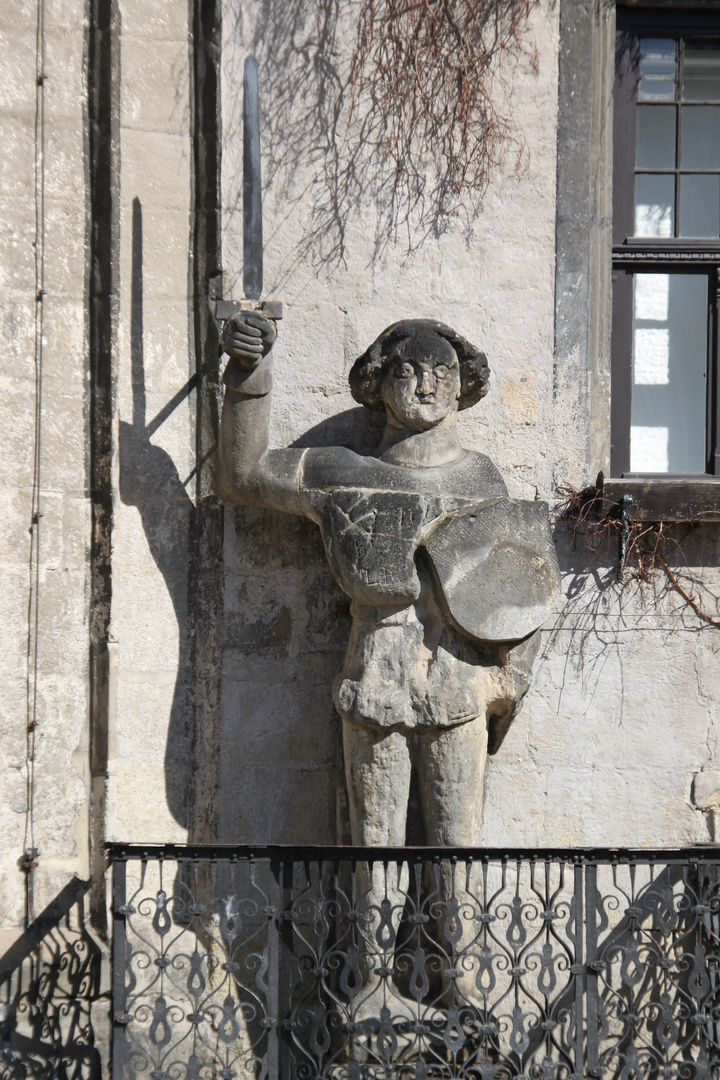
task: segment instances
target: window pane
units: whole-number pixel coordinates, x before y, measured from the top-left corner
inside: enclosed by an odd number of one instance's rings
[[[631,471],[645,473],[704,473],[705,465],[708,277],[703,274],[660,274],[634,275],[633,378],[631,413]]]
[[[636,327],[634,338],[635,363],[634,372],[634,385],[669,385],[669,327]]]
[[[720,100],[720,39],[688,39],[685,43],[683,71],[683,98],[693,100]]]
[[[636,320],[659,322],[665,323],[668,319],[669,301],[669,288],[670,276],[666,274],[645,274],[639,273],[634,276],[634,314]]]
[[[638,174],[635,179],[635,235],[645,237],[668,237],[674,235],[674,189],[675,183],[673,175],[651,174]]]
[[[640,42],[640,79],[638,91],[639,100],[652,100],[675,99],[676,62],[676,44],[674,39],[642,38]]]
[[[718,175],[682,175],[680,181],[680,235],[686,237],[717,237],[720,233],[720,187]]]
[[[692,106],[682,108],[682,150],[681,167],[688,169],[720,169],[720,106]]]
[[[676,106],[663,106],[642,105],[637,110],[636,163],[637,168],[675,168],[676,116]]]
[[[669,432],[668,427],[646,427],[631,425],[631,471],[641,473],[669,473],[669,459],[668,454]]]

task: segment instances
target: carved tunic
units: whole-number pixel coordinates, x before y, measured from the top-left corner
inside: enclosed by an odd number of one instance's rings
[[[526,691],[537,641],[515,642],[532,631],[507,634],[513,641],[484,640],[455,619],[447,598],[453,595],[443,582],[425,545],[456,516],[509,505],[506,487],[497,469],[486,455],[466,451],[457,462],[437,468],[407,468],[337,448],[272,451],[264,458],[265,473],[277,507],[307,516],[319,524],[331,571],[352,602],[353,625],[343,669],[334,686],[335,705],[345,720],[367,727],[448,728],[486,716],[490,725],[490,753],[497,749]],[[468,571],[469,590],[478,589],[483,575],[472,564]],[[437,557],[441,567],[452,561],[452,536]]]
[[[410,470],[371,460],[363,471],[352,470],[356,485],[336,487],[332,480],[350,480],[341,462],[338,476],[317,459],[306,462],[306,512],[318,519],[330,567],[342,588],[352,599],[353,624],[344,667],[334,686],[335,704],[343,718],[356,724],[385,727],[452,726],[472,720],[484,713],[485,682],[479,651],[445,622],[419,555],[419,544],[425,531],[446,514],[504,494],[505,486],[487,457],[468,454],[456,464],[445,469]],[[365,471],[369,487],[358,487]]]
[[[328,451],[316,448],[305,452],[298,479],[301,512],[318,522],[330,567],[340,586],[353,600],[366,605],[407,605],[418,599],[421,590],[416,555],[423,536],[436,520],[459,510],[507,495],[505,484],[491,461],[484,455],[467,452],[456,462],[441,468],[408,468],[361,456],[341,447]]]

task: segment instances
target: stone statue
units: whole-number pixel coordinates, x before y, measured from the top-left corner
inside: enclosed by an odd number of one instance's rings
[[[560,573],[550,535],[547,503],[511,500],[499,472],[487,456],[463,449],[457,439],[457,411],[475,405],[488,391],[489,369],[485,355],[446,325],[432,320],[405,320],[388,327],[352,367],[349,386],[356,401],[387,416],[383,440],[371,457],[344,447],[268,450],[268,434],[272,393],[271,350],[276,337],[275,325],[258,312],[243,312],[226,322],[223,341],[228,356],[218,464],[218,491],[223,500],[308,516],[319,526],[331,571],[351,600],[352,626],[343,668],[334,685],[334,700],[342,721],[352,839],[355,844],[404,846],[411,775],[416,772],[426,845],[471,846],[479,844],[486,755],[497,751],[528,689],[538,645],[537,631],[556,601]]]

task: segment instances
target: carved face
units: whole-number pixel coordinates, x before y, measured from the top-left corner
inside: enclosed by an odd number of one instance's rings
[[[457,410],[461,387],[459,364],[455,351],[448,343],[444,349],[435,343],[433,350],[412,350],[408,348],[401,350],[391,359],[385,371],[382,386],[382,395],[388,414],[392,414],[398,422],[412,430],[421,431],[435,426],[451,413]]]

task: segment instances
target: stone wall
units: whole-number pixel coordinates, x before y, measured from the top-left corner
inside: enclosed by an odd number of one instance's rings
[[[516,497],[554,499],[557,484],[591,484],[608,455],[610,124],[614,12],[601,4],[543,4],[533,13],[528,40],[537,47],[537,70],[527,55],[505,72],[515,123],[528,151],[521,170],[508,154],[485,195],[481,213],[469,231],[460,224],[408,251],[408,232],[389,235],[378,257],[376,228],[386,208],[369,198],[346,215],[344,259],[331,260],[321,243],[305,243],[317,221],[317,183],[322,155],[304,76],[312,80],[320,30],[291,3],[281,18],[272,4],[231,5],[226,14],[223,68],[225,226],[223,255],[227,281],[240,299],[242,255],[241,148],[242,64],[247,51],[258,54],[264,107],[266,296],[286,301],[276,353],[274,445],[308,445],[375,437],[378,428],[354,406],[346,383],[350,364],[386,325],[401,317],[435,317],[449,323],[487,352],[493,372],[489,397],[460,417],[464,445],[490,453]],[[597,561],[569,547],[561,526],[556,533],[567,602],[547,629],[533,687],[506,742],[487,768],[485,824],[477,842],[491,845],[676,844],[708,839],[707,822],[692,804],[693,777],[715,751],[718,634],[668,602],[655,609],[652,591],[617,585],[615,551]],[[219,834],[222,839],[329,842],[347,835],[336,819],[338,721],[329,696],[350,625],[346,604],[326,569],[318,532],[309,524],[270,513],[227,509]],[[689,558],[706,581],[717,582],[717,532],[710,529],[688,542]],[[329,17],[320,29],[332,43],[333,76],[341,81],[353,38],[345,25]]]
[[[86,60],[85,9],[81,0],[46,3],[39,48],[36,4],[4,4],[0,13],[0,52],[4,72],[0,100],[3,146],[0,168],[0,232],[3,444],[1,486],[4,528],[0,531],[2,711],[2,746],[0,750],[0,917],[5,941],[16,934],[26,914],[39,913],[74,873],[89,876],[88,818],[90,797],[88,652],[91,513],[88,487],[89,387],[87,316]],[[33,845],[41,852],[26,913],[22,852]]]
[[[27,845],[28,722],[35,720],[34,840],[41,853],[34,879],[36,911],[75,874],[87,878],[105,839],[333,842],[346,836],[331,685],[350,631],[347,603],[326,567],[318,532],[309,522],[254,510],[219,510],[211,494],[212,449],[218,408],[217,353],[205,300],[217,288],[212,236],[211,178],[202,160],[215,104],[211,6],[148,0],[46,1],[44,81],[37,83],[36,6],[1,13],[4,230],[2,234],[5,444],[2,485],[7,527],[1,538],[4,709],[1,897],[4,926],[14,935],[25,916],[24,875],[17,863]],[[278,345],[273,445],[373,441],[379,426],[351,400],[346,379],[352,361],[386,324],[405,316],[438,316],[487,351],[493,371],[490,396],[460,418],[464,443],[493,456],[516,497],[553,499],[555,484],[591,482],[607,453],[606,225],[609,188],[603,179],[611,32],[593,3],[543,1],[532,15],[527,52],[502,71],[515,128],[526,149],[518,171],[512,146],[491,182],[476,220],[408,247],[408,233],[382,231],[384,205],[369,196],[348,211],[343,259],[309,239],[324,181],[315,153],[322,138],[306,108],[315,73],[292,50],[316,30],[301,24],[311,7],[293,3],[226,3],[222,31],[224,295],[241,295],[240,140],[242,61],[251,46],[261,61],[265,184],[266,294],[286,302]],[[709,838],[707,814],[718,789],[718,633],[666,598],[656,611],[651,594],[615,583],[614,551],[594,563],[556,532],[567,601],[547,630],[533,688],[513,729],[487,771],[485,824],[478,844],[679,844]],[[688,539],[687,552],[698,573],[717,585],[718,530],[709,528]],[[333,28],[339,69],[349,56],[348,4]],[[37,364],[42,363],[40,478],[35,482]],[[102,88],[106,129],[90,128],[94,89]],[[97,141],[111,152],[110,184],[103,191]],[[583,164],[589,147],[595,155],[590,182]],[[42,254],[43,283],[36,278],[35,252]],[[109,66],[91,67],[98,47]],[[591,54],[590,77],[577,76]]]

